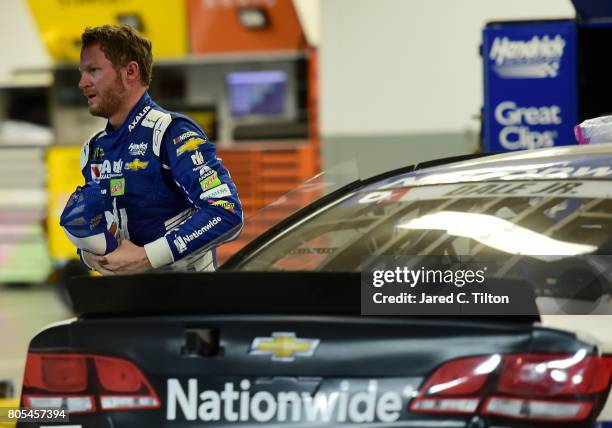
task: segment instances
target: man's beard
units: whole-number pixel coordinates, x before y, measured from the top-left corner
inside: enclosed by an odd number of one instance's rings
[[[117,73],[113,86],[103,93],[98,91],[99,102],[97,106],[93,105],[89,106],[89,112],[94,116],[108,118],[120,108],[125,94],[125,89],[122,84],[119,74]]]

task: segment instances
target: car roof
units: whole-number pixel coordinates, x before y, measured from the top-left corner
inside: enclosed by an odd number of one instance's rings
[[[536,180],[593,179],[608,180],[612,179],[612,143],[605,144],[557,147],[500,154],[461,161],[403,173],[377,181],[365,187],[365,192],[378,189],[403,187],[421,185],[468,182],[510,180]]]
[[[357,180],[338,189],[310,204],[273,226],[242,248],[223,265],[221,269],[231,270],[253,251],[283,231],[331,203],[355,192],[365,193],[387,188],[391,189],[404,187],[467,182],[482,182],[502,180],[557,180],[577,178],[583,179],[612,180],[612,143],[593,145],[567,146],[490,155],[486,154],[462,156],[468,160],[444,159],[406,167],[364,180]]]

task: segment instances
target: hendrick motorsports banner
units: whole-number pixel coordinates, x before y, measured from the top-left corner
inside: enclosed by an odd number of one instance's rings
[[[486,151],[511,151],[574,144],[573,127],[577,122],[577,76],[576,29],[574,21],[522,22],[491,24],[484,29],[482,54],[484,66],[485,91],[483,144]]]
[[[612,256],[591,256],[569,257],[540,255],[531,257],[509,255],[501,257],[443,256],[379,257],[367,260],[364,265],[369,267],[362,272],[361,289],[361,311],[363,315],[513,315],[560,314],[584,315],[589,314],[612,314]]]

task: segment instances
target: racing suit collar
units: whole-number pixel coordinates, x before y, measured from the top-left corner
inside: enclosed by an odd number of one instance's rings
[[[129,128],[136,118],[136,117],[146,106],[152,103],[151,97],[146,90],[136,104],[131,110],[126,118],[122,124],[116,128],[113,127],[108,120],[105,129],[106,133],[110,135],[117,133],[120,133]],[[142,118],[138,119],[138,124],[139,123]]]

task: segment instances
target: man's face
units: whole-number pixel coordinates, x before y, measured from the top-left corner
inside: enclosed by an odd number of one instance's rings
[[[95,44],[82,48],[79,69],[81,73],[81,77],[78,85],[88,100],[89,111],[92,115],[101,117],[108,118],[118,111],[125,98],[126,89],[121,79],[120,72],[116,70],[100,48],[99,44]]]

